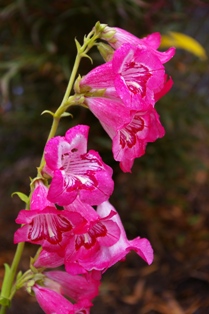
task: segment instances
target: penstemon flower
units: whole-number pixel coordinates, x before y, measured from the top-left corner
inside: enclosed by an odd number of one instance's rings
[[[115,240],[111,243],[108,238],[104,235],[104,239],[100,239],[96,236],[101,236],[90,228],[88,232],[80,238],[80,237],[76,239],[74,247],[71,241],[67,248],[65,258],[65,265],[67,272],[71,273],[72,270],[74,275],[78,271],[82,272],[87,271],[96,270],[104,272],[113,265],[119,261],[124,259],[129,252],[133,250],[150,265],[153,260],[153,250],[148,240],[143,238],[136,238],[130,241],[127,238],[121,221],[119,215],[113,206],[107,201],[97,207],[97,212],[99,215],[101,220],[100,231],[103,224],[103,234],[105,230],[111,231],[113,224],[120,230],[119,234],[115,236]],[[81,240],[87,238],[86,242]]]
[[[44,272],[45,277],[44,282],[44,286],[56,291],[69,298],[77,302],[81,300],[86,299],[91,300],[98,295],[98,292],[101,281],[101,272],[95,271],[89,272],[85,274],[81,275],[72,275],[64,271],[56,270],[52,271],[48,271]]]
[[[34,292],[37,300],[44,312],[49,314],[53,313],[60,314],[68,313],[69,314],[90,313],[90,308],[93,304],[91,303],[92,299],[98,295],[98,291],[100,284],[101,274],[98,272],[94,272],[88,273],[82,276],[80,275],[74,276],[67,273],[63,271],[49,271],[44,273],[43,287],[38,284],[34,285],[32,289]]]
[[[112,140],[112,148],[114,159],[120,162],[121,169],[125,172],[130,172],[135,158],[141,157],[145,152],[146,146],[148,142],[153,142],[158,138],[163,137],[165,133],[164,129],[159,120],[159,117],[156,111],[151,105],[145,110],[131,110],[125,106],[119,99],[100,97],[86,97],[85,101],[89,108],[98,119]]]
[[[72,314],[86,314],[90,313],[90,308],[93,304],[87,299],[82,300],[78,302],[75,304],[71,303],[68,299],[63,296],[55,291],[45,287],[43,287],[37,284],[33,285],[33,290],[35,294],[37,301],[38,302],[40,306],[46,314],[54,314],[52,313],[61,314],[65,314],[63,313]]]
[[[169,48],[167,51],[163,52],[156,50],[159,48],[161,40],[161,36],[159,32],[156,32],[149,35],[141,39],[126,31],[120,28],[116,27],[109,27],[108,25],[104,25],[103,31],[102,32],[101,39],[103,39],[109,43],[114,49],[117,49],[122,45],[126,43],[143,48],[144,47],[145,47],[151,50],[159,59],[162,63],[166,63],[167,62],[174,56],[175,52],[175,48],[173,47]]]
[[[165,70],[163,65],[159,58],[149,49],[145,47],[140,47],[128,44],[124,44],[116,50],[111,61],[97,67],[91,71],[81,79],[80,83],[81,91],[90,88],[94,90],[99,89],[106,89],[105,96],[109,97],[109,89],[112,96],[112,89],[115,89],[115,93],[124,103],[128,108],[132,109],[145,110],[151,103],[154,107],[156,100],[156,94],[158,94],[164,90],[166,82],[165,78],[166,78]]]
[[[87,140],[89,127],[84,125],[77,125],[66,132],[65,136],[58,136],[51,139],[47,142],[44,153],[46,164],[43,171],[52,177],[52,181],[49,188],[48,198],[50,201],[62,206],[70,204],[78,197],[84,202],[93,205],[97,205],[109,198],[113,191],[114,183],[111,177],[112,175],[112,169],[104,163],[99,155],[96,151],[91,150],[87,152]]]
[[[89,314],[93,298],[97,297],[102,273],[118,262],[124,260],[130,251],[135,251],[149,266],[153,260],[153,250],[148,239],[138,237],[128,240],[118,212],[108,201],[115,187],[112,177],[113,171],[95,150],[87,150],[89,126],[80,124],[68,129],[64,136],[57,136],[56,132],[61,118],[70,114],[66,110],[73,105],[81,105],[90,110],[97,118],[112,141],[113,158],[118,161],[123,172],[131,172],[134,160],[145,153],[147,143],[153,142],[157,139],[163,137],[165,133],[155,106],[157,101],[169,91],[174,81],[165,74],[164,64],[173,57],[175,51],[173,47],[164,52],[157,51],[160,44],[160,33],[155,33],[141,39],[121,29],[98,23],[85,38],[82,46],[76,41],[77,55],[70,80],[61,104],[54,114],[50,110],[43,111],[53,116],[53,122],[37,173],[37,177],[31,180],[31,189],[29,197],[19,192],[15,193],[26,203],[26,207],[20,211],[15,222],[21,225],[14,234],[14,243],[18,243],[16,254],[11,267],[7,265],[0,300],[2,305],[1,314],[4,313],[17,289],[22,287],[35,296],[42,310],[48,314]],[[88,57],[88,52],[95,44],[106,62],[97,67],[84,76],[75,79],[81,57]],[[41,246],[36,255],[31,261],[30,269],[24,273],[16,272],[24,246],[24,241]],[[51,270],[60,266],[64,267],[65,271]],[[75,94],[70,96],[74,84]]]
[[[63,250],[63,248],[67,245],[69,237],[75,227],[86,224],[86,219],[77,212],[63,211],[58,210],[52,202],[51,205],[47,199],[48,190],[40,180],[36,185],[31,200],[31,207],[30,211],[26,210],[22,210],[20,211],[16,220],[16,223],[24,225],[16,231],[14,235],[14,243],[25,242],[42,245],[42,247],[48,250],[57,251]]]
[[[148,239],[138,237],[132,240],[128,240],[118,213],[112,205],[107,201],[99,205],[96,212],[89,205],[85,205],[81,210],[80,204],[73,204],[73,209],[70,204],[66,210],[80,210],[83,215],[85,210],[89,213],[90,219],[86,226],[76,229],[73,236],[69,238],[69,242],[63,251],[58,253],[51,251],[43,250],[35,263],[35,267],[46,267],[50,268],[65,264],[65,268],[67,272],[74,275],[79,274],[84,274],[92,270],[104,272],[113,265],[119,261],[124,259],[129,252],[129,251],[134,250],[143,259],[149,264],[151,264],[153,259],[153,251]]]

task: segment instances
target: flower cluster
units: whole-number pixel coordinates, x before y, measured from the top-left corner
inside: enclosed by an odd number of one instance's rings
[[[22,225],[14,234],[14,243],[29,242],[41,246],[41,251],[32,265],[38,269],[54,268],[64,266],[65,271],[47,271],[43,273],[44,280],[35,282],[32,289],[42,309],[47,313],[89,313],[93,298],[97,295],[102,273],[119,261],[123,260],[131,250],[135,251],[139,256],[149,264],[153,262],[153,251],[148,239],[138,237],[132,240],[128,240],[118,213],[109,201],[114,188],[114,183],[112,179],[112,169],[104,163],[97,151],[87,149],[89,127],[85,125],[78,125],[68,130],[64,136],[55,136],[47,142],[44,151],[45,164],[40,177],[35,180],[30,200],[30,210],[20,210],[16,222]],[[153,34],[143,39],[139,39],[120,29],[103,26],[101,31],[100,38],[107,41],[110,47],[106,56],[107,62],[91,71],[76,84],[75,90],[84,96],[84,102],[99,120],[113,142],[113,153],[115,160],[120,162],[121,169],[125,172],[130,171],[135,158],[144,154],[147,142],[152,142],[164,135],[164,131],[155,108],[155,102],[170,89],[172,82],[165,73],[163,63],[167,62],[174,54],[174,49],[170,49],[164,53],[157,50],[160,38],[159,34]]]
[[[103,127],[112,140],[112,148],[114,159],[120,162],[121,169],[125,172],[130,172],[135,158],[142,156],[145,152],[146,144],[164,136],[164,129],[161,124],[155,108],[156,101],[168,92],[172,85],[172,79],[167,76],[163,64],[170,60],[176,51],[173,47],[164,52],[157,51],[160,44],[160,33],[154,33],[142,39],[140,39],[129,33],[119,28],[112,28],[105,26],[101,38],[107,41],[113,49],[111,53],[103,54],[107,62],[95,68],[80,80],[80,90],[86,92],[85,102],[94,115],[99,119]],[[95,96],[98,90],[104,90],[103,96]]]

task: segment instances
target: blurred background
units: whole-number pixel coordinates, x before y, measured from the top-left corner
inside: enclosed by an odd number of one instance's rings
[[[209,138],[209,99],[208,95],[209,77],[208,60],[182,49],[177,49],[176,55],[166,66],[167,71],[173,78],[175,87],[156,105],[166,132],[166,137],[148,145],[146,155],[136,161],[131,174],[123,174],[112,158],[111,143],[98,122],[86,109],[72,108],[74,119],[68,118],[63,119],[59,131],[61,135],[70,127],[78,123],[91,124],[90,140],[89,147],[99,151],[105,161],[114,169],[115,191],[111,198],[111,202],[119,212],[124,223],[129,240],[137,236],[146,237],[151,241],[155,252],[154,263],[149,267],[134,253],[129,254],[126,261],[119,263],[105,273],[100,294],[95,300],[91,313],[110,314],[204,314],[209,313]],[[209,0],[108,0],[54,0],[48,1],[0,0],[0,157],[0,280],[3,276],[3,262],[11,263],[14,251],[13,234],[17,227],[14,221],[20,209],[24,208],[24,204],[16,196],[10,197],[14,191],[29,192],[29,178],[35,175],[51,122],[51,118],[47,115],[39,116],[44,109],[55,110],[62,100],[76,52],[74,41],[75,36],[81,43],[85,33],[87,35],[97,21],[122,28],[140,37],[156,31],[166,34],[170,31],[183,33],[192,37],[198,41],[209,56]],[[21,290],[16,296],[8,313],[39,314],[43,313],[34,299]],[[28,268],[30,255],[34,255],[37,248],[27,244],[21,266],[24,271]],[[79,72],[82,76],[93,67],[87,59],[82,62]],[[95,49],[90,52],[95,61],[94,65],[100,64],[101,60]]]

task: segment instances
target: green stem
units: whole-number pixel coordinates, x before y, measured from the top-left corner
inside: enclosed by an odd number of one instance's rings
[[[25,244],[26,243],[22,242],[18,244],[17,247],[15,254],[10,270],[10,275],[7,279],[7,281],[3,282],[4,288],[4,297],[8,299],[10,298],[10,295],[12,287],[13,282],[16,275],[17,270],[22,254],[22,253],[24,249]],[[0,314],[4,314],[6,310],[6,306],[2,306],[0,312]]]
[[[7,307],[2,305],[0,310],[0,314],[5,314],[6,312]]]
[[[78,69],[80,62],[81,58],[80,54],[77,54],[74,64],[74,65],[69,82],[61,104],[54,114],[52,125],[48,136],[47,141],[53,137],[54,137],[57,131],[58,125],[59,127],[59,122],[62,114],[65,112],[66,108],[65,106],[66,104],[72,89]],[[40,170],[39,169],[40,172],[43,167],[45,162],[44,159],[44,155],[43,153],[41,160],[39,168]],[[70,106],[69,104],[68,107]]]

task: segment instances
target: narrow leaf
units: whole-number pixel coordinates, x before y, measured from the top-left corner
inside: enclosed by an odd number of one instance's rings
[[[80,52],[80,50],[81,46],[77,39],[75,38],[76,47],[78,52]]]
[[[12,196],[15,195],[17,195],[21,200],[27,204],[28,204],[29,200],[29,198],[26,194],[19,192],[16,192],[12,193]]]
[[[68,117],[69,116],[73,118],[73,115],[72,114],[68,112],[65,112],[61,114],[61,117]]]
[[[6,297],[4,296],[7,295],[7,282],[9,281],[10,273],[11,269],[9,265],[5,263],[4,265],[5,269],[4,279],[2,285],[2,289],[0,299],[0,304],[2,304],[4,306],[8,306],[10,304],[10,300]]]
[[[41,114],[42,115],[47,113],[54,117],[54,113],[48,110],[44,110]]]
[[[91,62],[93,65],[93,61],[91,57],[85,53],[84,54],[83,52],[82,57],[84,57],[88,58]]]

